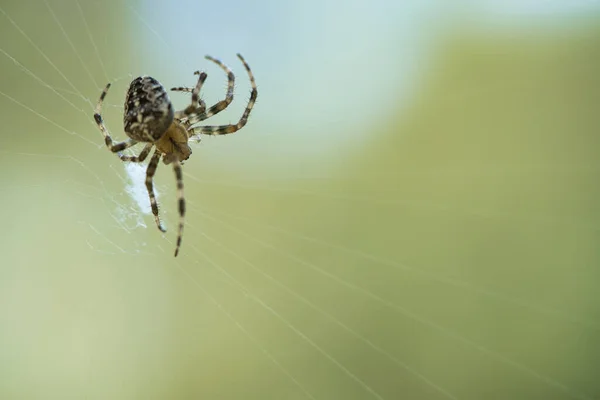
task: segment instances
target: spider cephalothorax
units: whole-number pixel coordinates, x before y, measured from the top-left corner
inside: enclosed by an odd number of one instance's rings
[[[184,223],[185,205],[181,164],[190,157],[192,151],[188,143],[192,138],[197,140],[199,134],[218,135],[234,133],[245,125],[257,97],[257,90],[253,75],[248,65],[240,54],[238,54],[249,76],[252,87],[250,99],[242,116],[237,124],[216,126],[196,126],[201,122],[225,109],[232,102],[235,78],[231,70],[219,60],[206,55],[207,59],[217,63],[228,75],[228,87],[225,99],[215,104],[207,110],[204,102],[199,97],[200,90],[207,77],[206,73],[194,72],[199,76],[195,88],[180,87],[170,89],[174,91],[192,92],[191,104],[183,110],[175,112],[166,90],[156,79],[148,76],[138,77],[132,81],[127,92],[124,109],[124,130],[130,140],[114,143],[101,117],[102,103],[111,85],[107,84],[99,99],[95,112],[94,118],[105,138],[106,145],[112,152],[117,153],[122,161],[143,162],[151,152],[152,148],[156,147],[148,165],[145,183],[149,194],[152,211],[158,228],[165,232],[160,220],[152,180],[161,157],[164,164],[172,164],[176,175],[178,195],[178,206],[180,218],[178,235],[175,252],[177,257],[181,243]],[[138,156],[124,155],[122,151],[138,143],[146,143]]]

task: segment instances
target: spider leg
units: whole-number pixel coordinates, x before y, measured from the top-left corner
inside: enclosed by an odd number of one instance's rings
[[[233,100],[234,96],[235,77],[233,73],[224,63],[217,59],[207,55],[205,58],[217,64],[220,68],[224,70],[227,75],[228,81],[228,85],[226,95],[224,100],[220,101],[214,105],[206,112],[196,116],[190,118],[190,123],[193,124],[200,122],[207,119],[212,116],[226,109]]]
[[[204,102],[200,101],[199,94],[201,88],[204,82],[207,78],[207,74],[203,72],[195,71],[194,74],[199,76],[196,86],[192,91],[192,95],[191,104],[183,110],[176,113],[174,117],[178,119],[189,118],[190,115],[195,114],[204,113],[206,107]],[[179,89],[188,89],[186,88],[173,88],[170,90],[179,91],[188,91]]]
[[[141,163],[142,162],[146,159],[154,145],[153,143],[148,143],[137,156],[124,155],[119,153],[118,155],[122,161],[127,162]]]
[[[184,225],[185,215],[185,206],[184,189],[181,164],[179,160],[175,159],[173,162],[173,167],[176,177],[177,185],[178,207],[180,218],[178,232],[178,234],[174,256],[177,256],[181,245]]]
[[[183,92],[190,93],[194,90],[194,88],[186,87],[176,87],[169,89],[172,91],[179,91]]]
[[[250,80],[252,89],[249,101],[243,114],[237,124],[224,125],[218,126],[201,126],[190,129],[190,134],[196,136],[200,134],[213,135],[220,135],[234,133],[244,127],[257,98],[258,93],[255,80],[250,68],[239,52],[237,55],[244,65]],[[191,137],[190,139],[198,140],[198,137]]]
[[[202,99],[198,99],[198,113],[200,114],[205,112],[206,108],[206,104]],[[194,88],[184,87],[177,87],[175,88],[171,88],[171,91],[178,91],[182,92],[191,93],[193,92]],[[186,117],[182,117],[181,120],[182,120]]]
[[[104,100],[111,85],[112,84],[108,83],[101,95],[95,109],[94,119],[105,138],[106,145],[111,152],[117,153],[130,147],[138,143],[132,139],[128,139],[127,141],[114,143],[113,141],[107,128],[106,128],[101,115],[102,108],[102,104]]]
[[[166,232],[165,228],[162,225],[159,217],[159,213],[158,206],[155,195],[153,185],[153,178],[157,168],[160,160],[161,154],[157,149],[153,155],[148,165],[146,175],[145,184],[149,195],[152,212],[155,218],[156,223],[159,230],[163,232]]]

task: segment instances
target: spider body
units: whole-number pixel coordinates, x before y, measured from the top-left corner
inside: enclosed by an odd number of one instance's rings
[[[132,81],[126,95],[124,107],[124,132],[132,139],[142,142],[153,142],[159,140],[170,127],[174,119],[174,112],[172,104],[164,87],[155,79],[148,76],[144,76],[136,78]]]
[[[198,126],[197,124],[222,111],[232,102],[235,78],[231,70],[219,60],[209,56],[205,58],[215,63],[226,72],[228,79],[228,88],[225,98],[208,109],[199,96],[202,85],[207,78],[207,73],[197,71],[193,74],[198,75],[197,85],[193,89],[185,87],[172,88],[171,91],[191,92],[191,104],[183,110],[175,111],[165,88],[154,78],[147,76],[138,77],[132,81],[127,92],[124,107],[124,130],[130,140],[115,143],[104,124],[101,114],[103,102],[111,85],[107,84],[101,95],[95,110],[94,118],[105,139],[106,145],[111,152],[116,153],[123,162],[143,162],[155,146],[155,150],[148,164],[145,183],[148,191],[152,210],[158,230],[165,232],[159,217],[158,206],[153,187],[153,178],[161,158],[164,164],[173,166],[177,183],[178,199],[178,207],[180,219],[175,253],[177,257],[181,244],[184,224],[185,208],[182,163],[190,158],[192,151],[188,144],[190,140],[199,141],[199,134],[218,135],[234,133],[242,128],[246,123],[257,97],[257,88],[252,72],[242,56],[238,54],[249,76],[252,88],[250,99],[240,120],[235,124],[216,126]],[[122,154],[122,151],[139,143],[146,143],[140,153],[136,156]]]

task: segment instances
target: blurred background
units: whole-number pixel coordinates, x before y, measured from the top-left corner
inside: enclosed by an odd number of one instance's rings
[[[43,0],[35,3],[1,0],[0,5],[0,113],[3,124],[0,164],[2,238],[0,269],[0,399],[599,399],[600,297],[596,291],[600,276],[599,106],[600,102],[600,2],[591,1],[351,1],[249,2]],[[181,254],[173,259],[177,220],[175,181],[172,170],[161,163],[155,179],[166,235],[156,230],[144,185],[145,166],[126,165],[106,149],[92,113],[104,84],[113,82],[102,113],[115,139],[122,140],[123,99],[131,79],[150,74],[168,87],[195,85],[195,69],[209,73],[202,97],[210,105],[224,98],[226,75],[203,57],[208,53],[229,65],[237,75],[234,104],[207,124],[236,123],[249,98],[250,84],[236,53],[241,52],[253,69],[260,92],[247,126],[237,134],[202,139],[183,168],[188,210]],[[171,93],[177,109],[187,106],[190,94]]]

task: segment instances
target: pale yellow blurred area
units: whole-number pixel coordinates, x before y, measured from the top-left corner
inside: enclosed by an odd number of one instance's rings
[[[252,5],[236,1],[230,20],[248,16],[248,27],[231,26],[219,50],[219,33],[207,28],[198,43],[182,40],[196,30],[185,23],[156,24],[157,3],[73,1],[25,5],[0,1],[0,110],[3,121],[0,178],[2,234],[0,272],[0,399],[600,399],[600,295],[599,189],[600,30],[596,13],[505,25],[467,15],[424,20],[419,29],[405,31],[392,24],[378,32],[372,19],[361,29],[359,3],[323,3],[323,10],[266,1]],[[161,235],[146,207],[143,171],[130,174],[105,147],[91,113],[105,80],[116,81],[107,98],[104,116],[115,138],[126,139],[121,127],[123,96],[131,77],[148,73],[163,77],[166,87],[194,84],[193,67],[209,71],[205,100],[216,103],[226,92],[223,72],[198,56],[173,57],[178,49],[221,57],[235,71],[238,85],[234,102],[214,123],[234,123],[245,106],[249,84],[233,49],[238,40],[256,76],[260,97],[245,129],[231,136],[203,139],[185,165],[186,225],[180,257],[173,258],[177,219],[174,174],[161,164],[155,180],[167,233]],[[335,47],[341,31],[330,34],[315,52],[335,54],[320,63],[301,51],[282,52],[286,40],[299,46],[312,29],[336,31],[336,21],[324,17],[336,10],[340,28],[356,25],[356,49],[345,42]],[[227,17],[226,6],[205,4],[195,14],[205,26]],[[361,56],[360,69],[335,73],[337,65]],[[403,9],[395,3],[379,2],[383,14]],[[373,82],[342,85],[347,75]],[[252,43],[245,35],[255,24],[258,39]],[[280,19],[306,31],[283,29]],[[171,95],[178,108],[189,98]],[[173,6],[179,15],[192,4]]]

